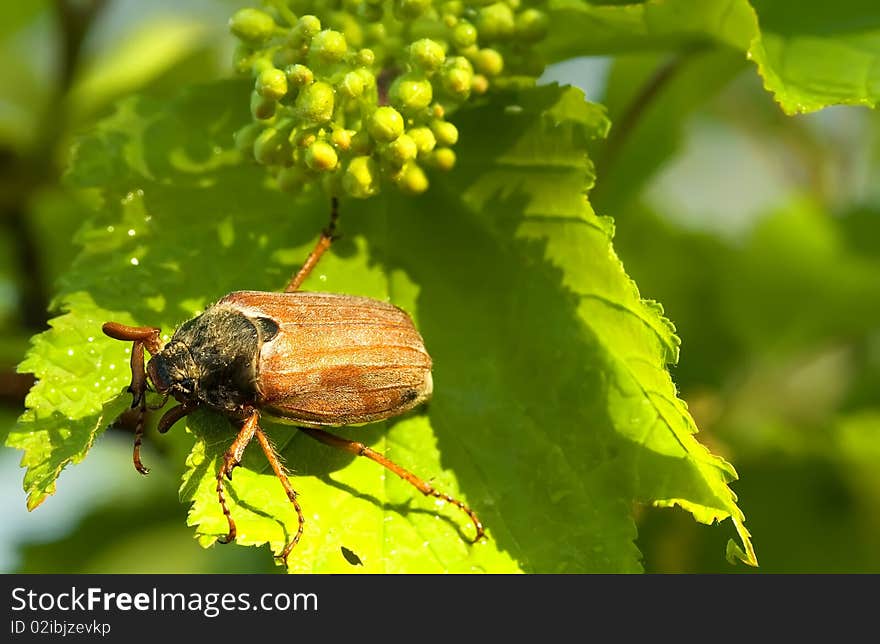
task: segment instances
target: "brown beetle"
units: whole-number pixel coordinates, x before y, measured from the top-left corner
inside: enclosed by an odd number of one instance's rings
[[[231,479],[233,469],[239,465],[245,449],[255,436],[298,514],[298,530],[279,557],[284,561],[302,536],[304,519],[297,497],[273,446],[258,424],[261,412],[295,425],[305,434],[324,443],[376,461],[424,493],[452,503],[468,514],[476,529],[475,541],[485,536],[481,522],[471,509],[363,444],[334,436],[320,428],[373,422],[401,414],[428,400],[432,394],[431,359],[408,314],[395,306],[369,298],[338,294],[302,292],[297,290],[332,241],[337,211],[334,199],[330,224],[307,260],[282,293],[243,291],[230,293],[196,317],[180,326],[166,346],[162,346],[158,327],[133,327],[113,322],[104,323],[103,332],[114,339],[133,342],[131,356],[133,408],[138,407],[133,460],[138,472],[149,473],[140,460],[148,384],[161,394],[174,397],[180,404],[168,410],[157,423],[159,432],[167,432],[175,422],[202,406],[218,411],[240,426],[238,435],[224,454],[223,463],[216,474],[218,499],[230,529],[222,543],[233,541],[237,530],[225,500],[223,477]],[[153,356],[145,367],[144,349]]]

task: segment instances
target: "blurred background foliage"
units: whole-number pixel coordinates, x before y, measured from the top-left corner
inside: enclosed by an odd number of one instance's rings
[[[589,99],[606,105],[614,125],[609,140],[594,143],[598,180],[590,199],[598,213],[616,218],[615,248],[644,296],[661,301],[683,340],[681,359],[672,374],[701,429],[700,440],[736,465],[741,480],[733,484],[759,552],[760,572],[880,572],[880,269],[880,116],[865,107],[834,107],[806,116],[785,117],[741,52],[718,47],[576,59],[551,67],[543,78],[582,86]],[[20,412],[30,379],[14,373],[32,334],[45,328],[53,286],[77,250],[70,242],[87,210],[80,195],[66,190],[59,181],[74,136],[110,110],[114,100],[133,92],[169,97],[183,84],[228,76],[232,43],[226,32],[227,16],[245,3],[219,0],[136,1],[61,0],[0,5],[0,274],[0,433],[6,433]],[[7,572],[278,572],[262,549],[199,547],[184,522],[175,478],[187,450],[171,438],[150,461],[154,474],[142,478],[130,467],[130,436],[111,430],[99,441],[84,465],[63,472],[56,494],[32,514],[26,512],[17,451],[0,450],[0,570]],[[699,526],[684,511],[641,508],[638,544],[649,572],[752,572],[722,560],[726,528]]]

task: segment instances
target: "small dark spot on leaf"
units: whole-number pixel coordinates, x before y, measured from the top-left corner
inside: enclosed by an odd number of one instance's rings
[[[354,565],[363,565],[362,561],[356,553],[344,546],[341,546],[341,552],[343,556],[349,564]]]

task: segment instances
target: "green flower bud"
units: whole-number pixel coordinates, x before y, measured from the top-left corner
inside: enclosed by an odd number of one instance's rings
[[[446,71],[440,79],[445,90],[454,96],[462,100],[468,97],[471,89],[472,79],[472,74],[466,70],[453,68]]]
[[[406,134],[403,134],[387,145],[384,151],[384,156],[386,160],[394,166],[400,167],[415,159],[418,153],[418,149],[414,140]]]
[[[418,127],[407,130],[407,135],[412,139],[416,146],[419,155],[425,155],[431,152],[434,148],[436,144],[436,139],[432,131],[426,127]]]
[[[382,142],[388,142],[392,141],[402,134],[404,129],[404,120],[400,113],[392,107],[388,106],[383,106],[376,109],[369,119],[368,124],[368,129],[371,136],[376,140]]]
[[[437,141],[437,143],[443,146],[452,146],[458,141],[458,130],[453,124],[447,121],[435,120],[431,124],[431,129]]]
[[[255,86],[256,92],[260,94],[264,98],[276,101],[286,95],[288,87],[286,74],[279,69],[271,68],[261,72],[256,81]]]
[[[448,28],[452,29],[454,27],[458,24],[458,19],[456,16],[449,14],[442,14],[442,20],[443,24]]]
[[[406,112],[412,112],[424,109],[430,105],[433,98],[432,84],[425,78],[407,74],[396,79],[392,85],[389,94],[392,104]]]
[[[364,68],[360,68],[354,71],[361,79],[363,83],[364,91],[365,92],[375,89],[376,85],[376,78],[371,70]]]
[[[473,76],[471,87],[472,90],[475,94],[480,95],[485,94],[489,87],[489,82],[487,78],[481,74],[478,74]]]
[[[309,168],[319,171],[328,171],[333,169],[337,166],[338,158],[337,153],[331,145],[324,141],[318,140],[311,144],[306,150],[305,161]]]
[[[368,155],[372,153],[373,149],[373,142],[369,135],[366,131],[362,130],[357,132],[352,136],[351,143],[351,149],[354,154],[361,155]]]
[[[515,29],[515,20],[513,12],[507,4],[497,2],[497,3],[484,7],[479,10],[477,21],[477,27],[481,38],[486,41],[493,41],[507,39],[514,35]]]
[[[395,181],[399,189],[406,194],[417,195],[425,192],[429,186],[428,180],[423,170],[415,163],[410,163],[395,177]]]
[[[251,70],[253,75],[257,76],[265,70],[276,68],[270,57],[261,55],[252,58]]]
[[[351,98],[357,98],[363,93],[364,87],[364,82],[360,74],[356,72],[348,72],[343,78],[338,87],[340,93]]]
[[[410,47],[410,60],[413,65],[420,67],[426,71],[430,71],[439,68],[443,63],[445,59],[445,53],[443,47],[436,41],[426,38],[415,41]]]
[[[340,129],[336,129],[331,133],[330,138],[333,145],[338,149],[342,151],[348,151],[352,146],[352,140],[354,133],[352,130]]]
[[[395,0],[394,5],[395,15],[403,20],[411,20],[420,16],[431,6],[431,0]]]
[[[522,40],[529,42],[535,42],[541,40],[546,36],[549,25],[549,18],[545,13],[537,9],[531,8],[525,10],[515,17],[515,30],[516,36]]]
[[[372,66],[375,60],[375,55],[373,50],[364,48],[360,50],[357,54],[357,60],[356,58],[358,64],[367,67]]]
[[[385,12],[384,7],[379,4],[365,4],[358,10],[357,14],[369,23],[377,23],[383,19]]]
[[[347,43],[343,34],[337,31],[327,29],[320,32],[314,36],[311,42],[310,52],[321,60],[328,63],[341,61],[347,52]]]
[[[274,116],[277,105],[276,101],[264,97],[255,91],[251,93],[250,106],[251,113],[254,119],[261,120],[269,119]]]
[[[431,153],[430,161],[432,166],[443,171],[449,171],[454,167],[456,160],[455,152],[449,148],[438,148]]]
[[[357,156],[350,161],[345,171],[342,182],[344,190],[350,195],[357,198],[367,198],[377,193],[379,186],[379,170],[375,161],[370,156]]]
[[[283,161],[283,157],[285,138],[274,128],[269,127],[263,130],[255,139],[253,148],[254,158],[260,163],[264,165],[274,165],[279,164]]]
[[[247,125],[236,131],[233,136],[234,142],[237,149],[248,157],[253,158],[253,147],[256,140],[262,129],[262,124],[254,122]]]
[[[296,64],[288,67],[286,74],[287,80],[290,86],[299,88],[314,83],[314,75],[311,69],[304,65],[300,64]]]
[[[460,21],[453,30],[451,36],[453,44],[460,49],[472,46],[477,42],[478,33],[476,27],[470,23],[465,21]]]
[[[491,77],[499,75],[502,71],[504,67],[504,60],[500,53],[494,49],[488,48],[484,48],[479,51],[474,61],[474,65],[479,71],[487,76]]]
[[[252,8],[244,8],[236,12],[230,19],[228,24],[231,31],[235,36],[244,41],[257,44],[262,43],[271,38],[277,27],[272,17],[263,11]]]
[[[459,0],[451,0],[443,3],[440,7],[441,13],[460,17],[464,11],[464,4]]]
[[[275,52],[272,57],[273,65],[278,68],[284,68],[297,62],[300,58],[299,52],[290,48],[282,48]]]
[[[321,31],[321,22],[315,15],[304,15],[299,18],[294,31],[305,40],[310,40]]]
[[[315,82],[301,90],[296,101],[296,109],[303,120],[315,123],[326,123],[332,119],[335,100],[333,88],[329,84],[322,82]]]
[[[296,166],[286,167],[280,169],[276,176],[276,180],[279,187],[282,191],[293,193],[298,192],[304,185],[306,178],[302,169]]]
[[[522,3],[522,0],[504,0],[505,4],[515,11],[519,9]]]
[[[238,43],[235,48],[233,55],[233,66],[236,72],[243,74],[248,72],[251,70],[252,60],[254,53],[253,49],[244,43]]]

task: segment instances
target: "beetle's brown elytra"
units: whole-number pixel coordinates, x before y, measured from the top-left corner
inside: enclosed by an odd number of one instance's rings
[[[158,327],[133,327],[113,322],[104,323],[103,332],[111,338],[133,342],[131,356],[133,408],[138,408],[133,455],[134,466],[142,475],[149,472],[140,459],[148,385],[181,403],[165,412],[157,426],[161,433],[201,406],[218,411],[241,427],[225,454],[216,476],[217,500],[228,522],[228,533],[220,542],[228,543],[236,537],[236,526],[226,500],[224,479],[231,480],[247,446],[255,437],[298,515],[298,529],[279,556],[283,563],[301,538],[305,519],[296,493],[274,447],[258,424],[262,413],[295,425],[306,435],[328,445],[376,461],[422,492],[453,504],[467,514],[476,529],[474,542],[486,536],[481,522],[473,510],[363,444],[332,435],[323,428],[373,422],[405,413],[430,399],[432,393],[431,358],[410,317],[398,307],[366,297],[329,293],[301,292],[299,288],[334,238],[338,202],[332,200],[330,222],[309,257],[282,293],[243,291],[230,293],[196,317],[180,326],[166,345],[162,346]],[[144,350],[153,357],[145,365]]]

